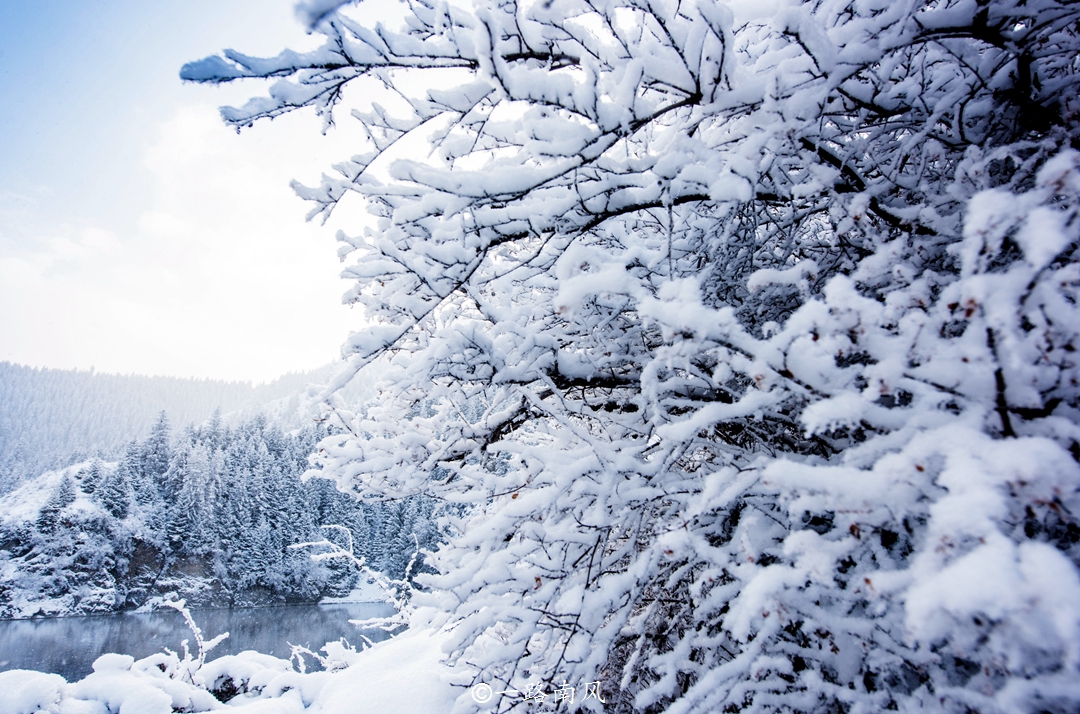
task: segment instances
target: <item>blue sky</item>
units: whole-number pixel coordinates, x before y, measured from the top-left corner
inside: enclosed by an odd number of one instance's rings
[[[348,228],[349,211],[343,211],[342,224],[322,227],[303,222],[306,206],[287,189],[290,177],[312,182],[336,159],[351,154],[347,129],[322,138],[319,120],[309,114],[285,117],[238,135],[222,125],[214,109],[265,90],[257,84],[220,88],[185,85],[178,80],[179,66],[227,47],[262,55],[313,44],[292,13],[293,0],[36,0],[0,4],[0,359],[40,366],[261,381],[329,362],[359,316],[340,305],[341,283],[333,238],[336,227]]]

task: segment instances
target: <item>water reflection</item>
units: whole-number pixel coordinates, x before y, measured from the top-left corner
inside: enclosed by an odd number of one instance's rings
[[[149,614],[124,614],[94,617],[73,617],[30,620],[0,621],[0,670],[29,669],[61,674],[69,681],[76,681],[92,672],[91,664],[100,654],[110,652],[129,654],[138,659],[168,648],[179,652],[182,640],[187,639],[194,650],[194,640],[180,613],[166,610]],[[250,649],[288,659],[291,652],[289,644],[302,645],[316,652],[326,642],[344,637],[355,645],[361,633],[375,642],[389,637],[384,631],[360,630],[348,620],[386,616],[393,613],[393,607],[384,603],[361,603],[308,606],[192,610],[193,617],[207,640],[227,630],[231,635],[213,650],[209,659]]]

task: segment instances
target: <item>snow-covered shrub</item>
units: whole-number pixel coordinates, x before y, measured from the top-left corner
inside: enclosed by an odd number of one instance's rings
[[[311,105],[331,124],[335,106],[348,103],[370,139],[317,188],[297,187],[324,217],[349,194],[367,199],[373,225],[340,237],[352,302],[364,306],[370,323],[345,345],[352,373],[381,358],[386,373],[379,404],[358,415],[327,401],[343,432],[322,441],[318,461],[343,489],[385,499],[423,493],[469,508],[446,511],[452,541],[433,555],[430,602],[446,609],[455,626],[450,657],[500,689],[601,680],[609,712],[1075,711],[1080,702],[1078,331],[1080,5],[1062,0],[889,0],[440,2],[404,4],[402,27],[371,26],[360,5],[321,4],[309,19],[327,41],[319,50],[258,60],[233,51],[185,66],[183,78],[205,82],[277,77],[268,95],[222,113],[236,127]],[[498,710],[523,704],[504,696]]]
[[[267,683],[280,673],[293,671],[290,662],[264,654],[249,650],[233,655],[227,655],[213,660],[202,667],[199,673],[200,681],[219,701],[226,702],[241,694],[256,696],[260,694]]]
[[[87,707],[85,702],[100,702],[111,712],[130,711],[162,713],[181,711],[186,712],[201,712],[220,708],[220,703],[205,689],[173,676],[159,668],[155,659],[137,660],[128,655],[104,654],[93,663],[93,673],[81,680],[65,687],[65,695],[70,701],[60,710],[101,711],[99,707]],[[83,702],[81,709],[70,705]]]
[[[42,712],[53,714],[59,711],[59,704],[63,697],[64,679],[58,675],[24,670],[9,670],[0,673],[0,691],[5,692],[0,702],[0,714],[35,714]]]
[[[195,677],[206,661],[206,656],[219,644],[230,636],[228,632],[216,636],[208,641],[203,638],[202,632],[193,618],[183,599],[177,599],[173,596],[163,598],[155,603],[156,607],[172,608],[182,615],[194,638],[196,651],[193,656],[186,640],[182,641],[183,658],[169,650],[164,651],[168,661],[159,661],[154,664],[172,679],[185,679],[190,682],[195,683]]]

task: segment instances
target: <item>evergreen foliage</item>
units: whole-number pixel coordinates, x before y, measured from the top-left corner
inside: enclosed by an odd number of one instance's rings
[[[91,371],[40,369],[0,361],[0,495],[42,472],[97,457],[109,460],[118,459],[132,439],[143,439],[150,430],[163,429],[167,433],[167,422],[160,421],[164,409],[179,423],[202,422],[215,413],[253,413],[268,409],[272,401],[287,400],[277,417],[288,422],[290,429],[299,425],[294,417],[300,412],[297,395],[311,382],[325,381],[332,370],[325,368],[302,374],[290,374],[268,384],[254,386],[248,383],[99,373]],[[154,472],[163,464],[161,452],[143,457],[155,460]]]
[[[132,472],[129,468],[130,464],[126,459],[117,468],[111,471],[104,477],[94,493],[95,500],[115,519],[122,520],[127,517],[130,509],[133,494],[130,478]]]
[[[104,477],[105,471],[104,467],[100,459],[94,458],[91,462],[89,467],[81,480],[81,489],[88,494],[93,494],[93,493]]]
[[[64,473],[59,483],[48,500],[41,509],[36,522],[38,530],[44,533],[52,532],[56,528],[60,512],[76,500],[75,486],[70,474]]]

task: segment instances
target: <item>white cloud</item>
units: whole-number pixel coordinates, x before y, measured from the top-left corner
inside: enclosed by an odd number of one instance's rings
[[[238,136],[218,119],[216,105],[239,103],[267,89],[255,82],[219,87],[181,85],[175,74],[182,63],[229,46],[256,55],[276,54],[282,47],[312,48],[320,38],[306,34],[294,18],[295,0],[204,0],[143,4],[135,15],[111,0],[102,5],[101,27],[59,23],[84,44],[87,53],[51,84],[32,43],[12,49],[17,75],[34,78],[19,85],[27,101],[13,141],[27,162],[0,165],[0,359],[38,366],[95,368],[104,371],[264,380],[286,371],[312,368],[335,358],[350,329],[360,329],[360,314],[340,305],[340,296],[349,286],[341,279],[333,236],[337,228],[358,234],[369,217],[355,205],[341,207],[326,227],[303,222],[309,207],[290,191],[290,178],[312,184],[335,163],[360,151],[360,140],[346,117],[324,138],[320,120],[306,111],[261,123]],[[389,16],[401,12],[394,0],[370,0],[361,12]],[[143,32],[149,26],[170,32]]]
[[[50,225],[39,217],[33,239],[0,255],[0,359],[62,367],[95,367],[99,370],[265,380],[287,371],[311,368],[334,358],[350,327],[357,328],[360,316],[339,305],[346,284],[339,279],[332,228],[303,222],[307,207],[287,186],[292,177],[312,183],[335,160],[350,155],[347,130],[320,136],[318,119],[309,115],[289,115],[238,134],[221,124],[213,105],[185,105],[164,123],[144,151],[149,204],[126,207],[135,213],[115,226]]]

